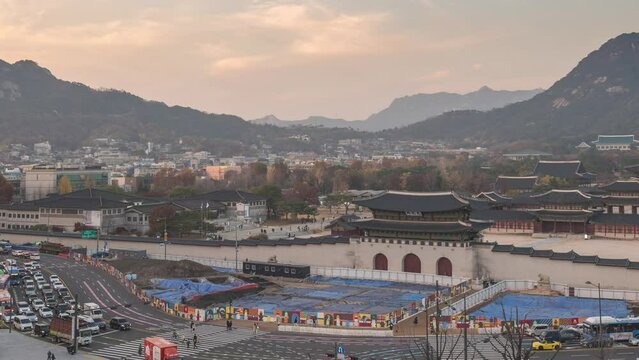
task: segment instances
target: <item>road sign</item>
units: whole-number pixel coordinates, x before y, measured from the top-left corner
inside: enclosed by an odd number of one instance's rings
[[[337,347],[337,353],[340,354],[344,354],[344,350],[343,345],[342,347],[341,345]]]
[[[82,233],[82,239],[93,239],[97,238],[97,231],[95,230],[83,230]]]

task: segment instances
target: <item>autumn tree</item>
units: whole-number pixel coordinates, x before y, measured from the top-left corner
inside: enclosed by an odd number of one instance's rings
[[[65,194],[69,193],[73,191],[72,185],[69,178],[64,175],[59,178],[58,183],[58,193],[62,195]]]
[[[150,229],[149,233],[154,234],[163,232],[164,226],[164,221],[169,222],[176,217],[176,211],[174,207],[169,205],[161,205],[152,210],[149,219],[149,223]]]
[[[267,183],[270,184],[275,185],[281,188],[287,186],[288,181],[290,174],[289,168],[285,163],[281,162],[277,162],[268,168],[267,175]]]
[[[3,177],[5,176],[0,175],[0,203],[8,203],[12,201],[14,190],[13,186]]]

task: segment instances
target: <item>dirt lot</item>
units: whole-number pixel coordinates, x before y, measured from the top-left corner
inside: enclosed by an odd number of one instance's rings
[[[148,259],[144,260],[134,259],[122,259],[110,261],[111,264],[122,272],[137,274],[138,278],[136,282],[142,284],[153,278],[180,278],[209,277],[215,282],[214,278],[220,274],[208,266],[188,260],[175,261]]]

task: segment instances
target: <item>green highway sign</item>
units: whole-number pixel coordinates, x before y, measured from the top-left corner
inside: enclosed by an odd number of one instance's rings
[[[85,239],[96,239],[97,237],[97,231],[95,230],[83,230],[82,233],[82,238]]]

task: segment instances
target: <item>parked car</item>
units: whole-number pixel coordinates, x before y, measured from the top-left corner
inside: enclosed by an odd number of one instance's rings
[[[535,337],[539,336],[543,333],[542,332],[550,330],[550,328],[548,324],[541,324],[537,323],[539,324],[534,324],[527,328],[525,333],[529,336]]]
[[[110,321],[109,325],[111,329],[128,330],[132,329],[131,328],[131,324],[129,321],[122,317],[113,317]]]
[[[561,343],[558,341],[547,341],[549,342],[543,341],[534,341],[532,344],[532,348],[536,350],[559,350],[561,347]]]
[[[628,344],[631,346],[639,346],[639,334],[638,334],[631,338],[630,337]]]
[[[590,348],[609,347],[613,347],[614,341],[609,335],[605,334],[602,335],[600,341],[600,337],[596,334],[593,335],[589,334],[584,334],[580,341],[580,345],[584,347]]]
[[[582,335],[582,333],[577,329],[570,328],[566,328],[559,331],[560,339],[561,343],[567,342],[576,341],[580,339]]]
[[[561,340],[560,331],[556,330],[545,330],[547,331],[543,331],[539,337],[542,342],[553,342],[557,341],[561,342]]]

